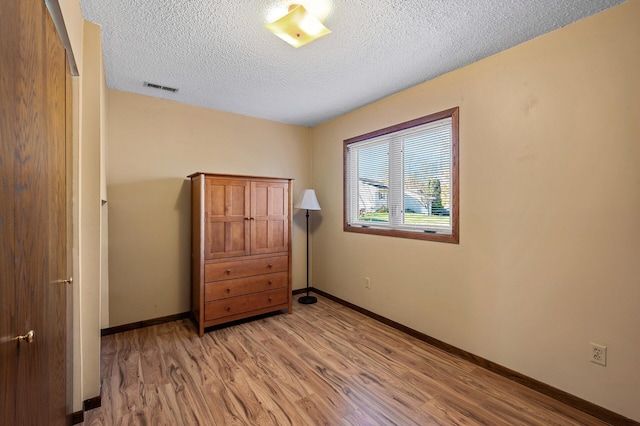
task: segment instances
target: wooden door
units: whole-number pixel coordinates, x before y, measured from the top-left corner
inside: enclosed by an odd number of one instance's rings
[[[289,214],[289,182],[278,182],[256,181],[251,183],[251,229],[251,254],[264,254],[280,252],[288,252],[289,236],[288,218]]]
[[[0,239],[0,424],[14,425],[67,424],[66,365],[66,307],[67,285],[63,281],[67,277],[66,194],[66,119],[66,69],[65,52],[44,3],[38,0],[5,0],[0,3],[0,56]],[[33,342],[18,341],[14,338],[31,330],[35,333]]]
[[[205,259],[211,259],[250,255],[250,186],[249,181],[241,179],[207,178],[205,185],[205,194],[204,198],[205,206]]]

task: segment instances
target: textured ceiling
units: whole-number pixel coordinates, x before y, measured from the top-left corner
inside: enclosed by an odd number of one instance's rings
[[[104,57],[107,84],[110,88],[297,125],[314,126],[345,113],[623,2],[618,0],[308,0],[283,2],[276,0],[81,0],[84,18],[102,26]],[[323,4],[330,6],[324,23],[333,33],[296,50],[266,30],[264,24],[284,14],[289,3],[302,4],[310,10],[323,10]],[[176,94],[143,86],[144,81],[180,89]]]

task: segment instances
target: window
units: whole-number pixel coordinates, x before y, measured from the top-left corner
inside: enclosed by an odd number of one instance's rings
[[[459,242],[458,193],[458,107],[349,139],[344,141],[344,204],[344,231],[455,243]]]

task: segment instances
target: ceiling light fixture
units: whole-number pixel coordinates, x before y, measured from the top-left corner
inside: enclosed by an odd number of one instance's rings
[[[302,5],[294,4],[289,6],[289,10],[287,14],[273,22],[265,25],[265,27],[277,36],[291,45],[296,48],[303,46],[332,32],[325,27],[321,21],[309,13]]]

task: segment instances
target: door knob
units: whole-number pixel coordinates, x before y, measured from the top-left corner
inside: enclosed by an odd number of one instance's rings
[[[73,279],[74,278],[70,277],[67,279],[56,280],[55,283],[64,284],[71,284],[73,283]]]
[[[35,332],[32,330],[31,330],[24,335],[17,336],[15,339],[16,340],[19,342],[25,341],[28,343],[32,343],[35,337]]]

